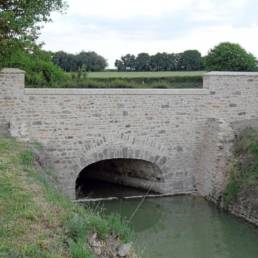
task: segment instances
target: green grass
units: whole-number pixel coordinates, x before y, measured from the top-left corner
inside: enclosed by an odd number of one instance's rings
[[[224,193],[224,202],[226,206],[236,201],[240,193],[251,189],[258,185],[258,129],[248,128],[241,132],[241,133],[237,138],[234,145],[234,160],[230,172],[230,177]]]
[[[71,240],[69,241],[70,251],[70,255],[74,258],[90,258],[92,257],[92,253],[88,250],[85,248],[85,244],[84,241],[80,240],[76,242],[76,241]]]
[[[187,72],[181,71],[177,71],[157,72],[120,72],[112,71],[109,71],[105,72],[90,72],[87,74],[88,78],[141,78],[145,77],[143,78],[149,77],[147,78],[164,77],[171,77],[190,76],[202,76],[207,72],[203,71],[185,71]]]
[[[80,258],[88,258],[93,257],[90,249],[87,245],[87,237],[96,232],[99,238],[104,240],[111,234],[125,242],[131,240],[132,232],[128,226],[122,222],[120,218],[116,216],[103,217],[101,213],[94,210],[88,207],[84,208],[74,204],[58,191],[50,185],[43,174],[46,173],[49,175],[49,169],[40,168],[36,165],[35,156],[31,150],[23,144],[15,142],[13,139],[0,139],[0,257],[7,258],[17,257],[26,258],[59,258],[63,257]]]

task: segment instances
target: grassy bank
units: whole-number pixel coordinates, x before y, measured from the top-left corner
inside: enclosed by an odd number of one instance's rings
[[[257,200],[258,194],[258,188],[257,190],[258,182],[258,130],[256,129],[248,128],[243,131],[240,134],[237,138],[234,145],[234,158],[231,169],[230,174],[229,182],[225,190],[224,195],[224,201],[226,206],[235,202],[240,198],[247,198],[250,192]]]
[[[106,239],[111,237],[125,243],[131,239],[132,233],[127,225],[123,224],[120,218],[113,215],[105,218],[99,213],[89,208],[83,208],[74,204],[51,186],[47,181],[45,175],[51,176],[50,170],[39,166],[33,153],[25,144],[18,143],[12,139],[6,139],[0,138],[0,257],[7,258],[21,257],[36,258],[56,258],[60,257],[85,258],[96,257],[93,250],[88,243],[91,236],[96,235],[99,242],[105,244]]]

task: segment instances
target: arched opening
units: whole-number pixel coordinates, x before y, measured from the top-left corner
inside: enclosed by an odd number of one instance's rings
[[[139,159],[124,159],[108,159],[99,161],[86,166],[80,173],[76,181],[76,198],[83,198],[87,197],[91,198],[116,197],[120,197],[143,194],[147,191],[151,193],[156,193],[158,192],[155,186],[163,181],[161,169],[155,164],[151,162]]]

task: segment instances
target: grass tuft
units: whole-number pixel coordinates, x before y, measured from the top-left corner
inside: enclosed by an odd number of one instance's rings
[[[92,253],[88,250],[85,247],[85,243],[81,240],[77,241],[71,240],[69,242],[69,246],[71,258],[92,258]]]
[[[20,160],[22,165],[26,167],[32,166],[33,162],[35,161],[35,157],[31,150],[24,150],[24,151],[20,153]]]

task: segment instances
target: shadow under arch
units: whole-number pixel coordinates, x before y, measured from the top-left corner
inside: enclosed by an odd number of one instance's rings
[[[139,189],[147,190],[158,193],[163,193],[165,180],[167,157],[163,155],[152,152],[148,150],[128,147],[113,147],[104,146],[87,155],[80,159],[81,168],[76,178],[75,186],[76,190],[76,198],[84,197],[94,192],[94,184],[105,189],[105,187],[113,188],[111,184],[106,186],[104,182],[108,182],[114,184],[133,187]]]

